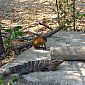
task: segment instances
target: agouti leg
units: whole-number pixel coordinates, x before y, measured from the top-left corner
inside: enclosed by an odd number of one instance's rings
[[[43,50],[46,50],[46,44],[44,42],[43,46],[44,44]]]

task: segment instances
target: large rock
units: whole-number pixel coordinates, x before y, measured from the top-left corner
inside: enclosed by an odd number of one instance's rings
[[[85,46],[78,46],[74,47],[68,46],[61,47],[63,46],[59,47],[55,47],[51,48],[51,58],[54,59],[61,60],[65,60],[70,61],[68,60],[72,61],[76,61],[74,60],[79,61],[85,61]]]
[[[72,47],[77,46],[85,46],[85,33],[81,32],[61,32],[63,31],[59,32],[52,36],[48,38],[46,45],[48,48],[51,47],[60,47],[63,46],[61,47],[68,46],[74,46]]]
[[[75,61],[77,62],[64,62],[59,66],[58,67],[55,71],[51,71],[39,72],[35,72],[24,75],[22,75],[21,79],[18,81],[17,81],[16,85],[84,85],[85,83],[85,71],[84,73],[85,69],[85,63],[83,62],[79,62]]]
[[[14,61],[7,64],[0,68],[2,74],[7,74],[18,73],[23,74],[32,72],[41,71],[46,71],[55,70],[57,66],[63,62],[64,61],[51,60],[50,53],[50,51],[41,50],[37,50],[33,48],[32,48],[30,49],[29,49],[17,57]]]
[[[59,32],[52,36],[53,37],[48,38],[48,40],[46,44],[46,45],[48,49],[48,51],[38,50],[34,50],[33,48],[29,49],[22,54],[17,57],[16,60],[5,65],[1,68],[0,69],[2,73],[5,72],[11,73],[10,72],[10,71],[14,73],[16,73],[17,72],[22,74],[27,73],[28,73],[30,74],[28,74],[22,75],[22,80],[24,81],[20,81],[15,85],[84,85],[85,83],[85,63],[83,62],[73,61],[75,62],[64,62],[58,61],[59,62],[53,61],[55,62],[57,63],[52,64],[52,62],[49,63],[48,61],[52,60],[51,59],[49,48],[52,47],[71,46],[75,47],[76,46],[85,46],[85,35],[84,33],[70,32]],[[37,67],[38,65],[39,67],[41,70],[43,69],[41,68],[40,67],[43,67],[48,71],[41,72],[38,70],[36,70]],[[28,63],[28,61],[33,62],[34,64],[30,64],[31,66],[33,65],[33,68],[31,68]],[[42,62],[39,64],[38,62],[37,66],[36,67],[34,61],[38,61]],[[46,68],[48,67],[52,67],[57,69],[54,69],[54,71],[49,71],[52,69],[50,68]],[[59,66],[56,68],[56,67],[58,64]],[[29,72],[29,67],[31,71]],[[34,68],[34,65],[35,65],[36,68]],[[31,73],[30,73],[31,72],[32,70],[33,72]],[[35,71],[37,71],[39,72],[34,72]],[[60,64],[61,63],[63,64]]]

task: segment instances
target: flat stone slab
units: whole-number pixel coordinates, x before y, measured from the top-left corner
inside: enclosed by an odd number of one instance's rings
[[[63,46],[61,47],[66,46],[85,46],[85,33],[81,32],[63,32],[61,31],[48,38],[46,45],[48,48],[51,47],[60,47]]]

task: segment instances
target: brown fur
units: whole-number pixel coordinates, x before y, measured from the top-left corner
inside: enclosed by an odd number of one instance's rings
[[[37,37],[33,39],[32,42],[35,49],[41,48],[46,49],[46,44],[45,46],[46,39],[45,39],[42,37]]]

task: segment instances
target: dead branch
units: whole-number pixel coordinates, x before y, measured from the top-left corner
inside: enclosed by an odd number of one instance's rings
[[[63,26],[64,25],[62,25],[58,27],[52,31],[43,35],[43,37],[47,37],[45,38],[49,37],[58,32],[61,30],[62,30]]]
[[[21,41],[28,40],[26,41],[31,40],[36,36],[26,36],[28,37],[24,36],[20,36],[22,37],[16,37],[15,40]]]
[[[39,22],[39,24],[44,26],[52,31],[53,29],[47,25],[41,22]]]

